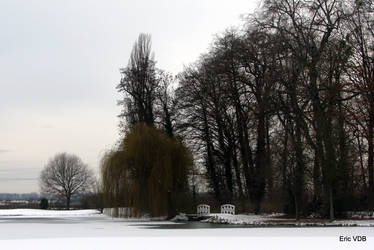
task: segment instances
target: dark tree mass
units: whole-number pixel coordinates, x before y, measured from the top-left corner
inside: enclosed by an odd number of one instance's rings
[[[184,191],[196,190],[195,174],[202,176],[206,183],[205,187],[218,203],[234,203],[243,211],[261,212],[271,210],[294,214],[296,219],[314,213],[332,220],[349,210],[374,209],[374,5],[372,1],[324,0],[265,0],[255,14],[245,17],[245,24],[241,30],[229,29],[215,38],[209,49],[194,63],[188,66],[175,78],[166,72],[156,68],[150,45],[150,36],[142,34],[134,46],[128,66],[121,70],[122,76],[118,89],[125,97],[120,103],[123,107],[123,117],[124,139],[119,151],[111,152],[104,160],[103,177],[112,184],[107,170],[119,171],[114,186],[108,186],[112,201],[128,200],[147,211],[156,198],[160,201],[153,212],[177,208],[176,203]],[[179,183],[182,191],[168,192]],[[189,168],[193,161],[184,145],[191,150],[194,161],[193,168]],[[153,128],[145,127],[136,123],[142,123]],[[191,188],[186,188],[187,178]],[[124,169],[116,169],[121,163]],[[170,86],[176,86],[174,92]],[[204,189],[200,182],[200,191]]]
[[[107,204],[110,204],[115,207],[122,206],[135,208],[137,214],[147,212],[154,216],[159,216],[166,215],[171,218],[176,215],[177,211],[181,211],[188,195],[188,190],[187,175],[192,163],[192,157],[189,151],[178,141],[165,135],[157,129],[143,124],[138,124],[131,127],[130,131],[126,136],[122,144],[117,151],[109,152],[103,160],[102,170],[104,189]]]
[[[123,106],[123,112],[119,115],[125,119],[121,125],[123,138],[116,149],[107,153],[102,162],[102,175],[105,199],[108,206],[115,207],[132,207],[138,215],[148,213],[154,216],[161,216],[166,215],[171,218],[186,205],[186,197],[188,197],[188,175],[193,164],[192,155],[180,139],[174,137],[174,129],[175,101],[170,89],[174,79],[166,72],[155,68],[155,62],[151,53],[151,40],[150,35],[140,34],[133,48],[128,66],[121,70],[122,78],[117,88],[124,95],[124,99],[118,103]]]
[[[135,43],[132,51],[128,66],[121,70],[122,78],[120,83],[117,87],[118,91],[126,94],[126,98],[119,103],[125,108],[120,115],[126,118],[127,124],[144,123],[152,126],[154,122],[154,110],[155,94],[157,82],[156,75],[155,62],[151,52],[151,36],[146,34],[141,34]]]

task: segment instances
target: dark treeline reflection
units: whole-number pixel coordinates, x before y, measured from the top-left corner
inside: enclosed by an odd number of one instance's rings
[[[196,190],[201,190],[201,175],[207,184],[207,189],[218,203],[234,203],[243,211],[252,211],[258,213],[267,209],[273,209],[295,214],[297,220],[302,215],[317,213],[332,220],[345,211],[374,208],[373,138],[374,134],[374,6],[373,1],[323,0],[310,1],[302,0],[265,0],[255,14],[247,16],[242,30],[229,29],[215,38],[209,50],[194,63],[188,66],[175,78],[156,67],[151,51],[150,35],[141,34],[133,49],[128,67],[121,70],[122,79],[117,89],[125,96],[121,102],[123,122],[121,128],[125,138],[130,128],[139,122],[157,128],[182,147],[190,148],[194,159],[194,166],[188,168],[189,192],[196,198]],[[129,192],[124,187],[122,192]]]

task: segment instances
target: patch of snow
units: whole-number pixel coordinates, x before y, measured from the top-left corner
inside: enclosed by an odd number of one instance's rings
[[[226,224],[247,225],[257,224],[261,224],[261,222],[265,220],[265,217],[263,216],[256,215],[252,214],[248,215],[240,214],[235,215],[227,214],[222,214],[218,213],[216,214],[212,214],[211,213],[212,217],[205,220],[203,222],[215,223]]]
[[[226,224],[243,225],[264,226],[296,226],[300,227],[315,226],[364,226],[374,227],[374,220],[338,220],[331,222],[318,222],[308,221],[306,222],[287,219],[282,219],[276,218],[277,214],[261,215],[256,215],[252,214],[248,215],[240,214],[236,215],[224,214],[212,214],[211,213],[212,217],[202,221],[209,223]]]
[[[319,218],[322,216],[318,213],[314,212],[307,217],[309,218]]]
[[[348,218],[363,219],[374,219],[374,211],[348,211],[350,212],[346,212],[346,214]]]
[[[188,221],[188,218],[185,213],[181,213],[175,216],[175,217],[170,220],[172,221]]]
[[[80,216],[78,217],[87,216],[91,216],[96,215],[101,213],[97,210],[90,209],[84,210],[53,210],[33,209],[0,209],[0,218],[3,217],[8,217],[6,218],[13,217],[66,217],[73,217]]]

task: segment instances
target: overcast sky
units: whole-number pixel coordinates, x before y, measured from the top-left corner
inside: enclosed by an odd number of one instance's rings
[[[183,66],[195,61],[201,53],[205,52],[214,35],[230,27],[241,25],[240,16],[252,12],[257,6],[257,1],[245,0],[115,0],[93,0],[89,1],[69,0],[60,1],[44,0],[0,0],[0,192],[39,192],[37,179],[40,171],[51,157],[60,152],[75,153],[98,173],[100,158],[106,150],[112,147],[118,138],[118,115],[120,108],[115,104],[120,97],[115,88],[120,79],[119,68],[126,66],[132,46],[140,32],[150,33],[152,37],[153,49],[158,66],[175,74],[182,70]]]

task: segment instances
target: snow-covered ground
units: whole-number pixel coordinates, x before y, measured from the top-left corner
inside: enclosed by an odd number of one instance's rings
[[[328,220],[315,220],[309,219],[305,220],[301,220],[297,222],[293,219],[282,219],[277,217],[282,214],[262,215],[246,215],[238,214],[240,215],[222,214],[211,214],[214,215],[210,218],[204,221],[209,223],[228,224],[243,225],[262,226],[296,226],[300,227],[311,226],[349,226],[374,227],[374,218],[370,217],[365,220],[355,214],[352,215],[352,219],[337,220],[330,223]]]
[[[346,215],[352,218],[369,219],[374,219],[374,211],[363,211],[355,212],[351,211],[353,212],[349,212],[345,213],[348,214]]]
[[[247,249],[288,249],[374,249],[374,227],[339,227],[267,228],[256,228],[252,227],[244,228],[229,228],[221,227],[189,229],[184,228],[178,229],[178,223],[165,221],[160,222],[150,221],[137,222],[124,219],[115,219],[99,214],[94,210],[69,211],[18,210],[0,210],[0,249],[9,250],[16,249],[29,250],[27,249],[48,250],[58,249],[69,250],[79,249],[84,250],[90,250],[101,249],[105,250],[120,249],[145,249],[149,250],[184,249],[192,250],[199,249],[209,250],[232,249],[236,250]],[[366,241],[353,241],[353,236],[365,236]],[[340,241],[340,236],[350,238],[352,241]]]
[[[97,210],[52,210],[30,209],[0,209],[0,218],[32,218],[39,217],[43,218],[48,217],[78,217],[95,216],[101,213]]]

